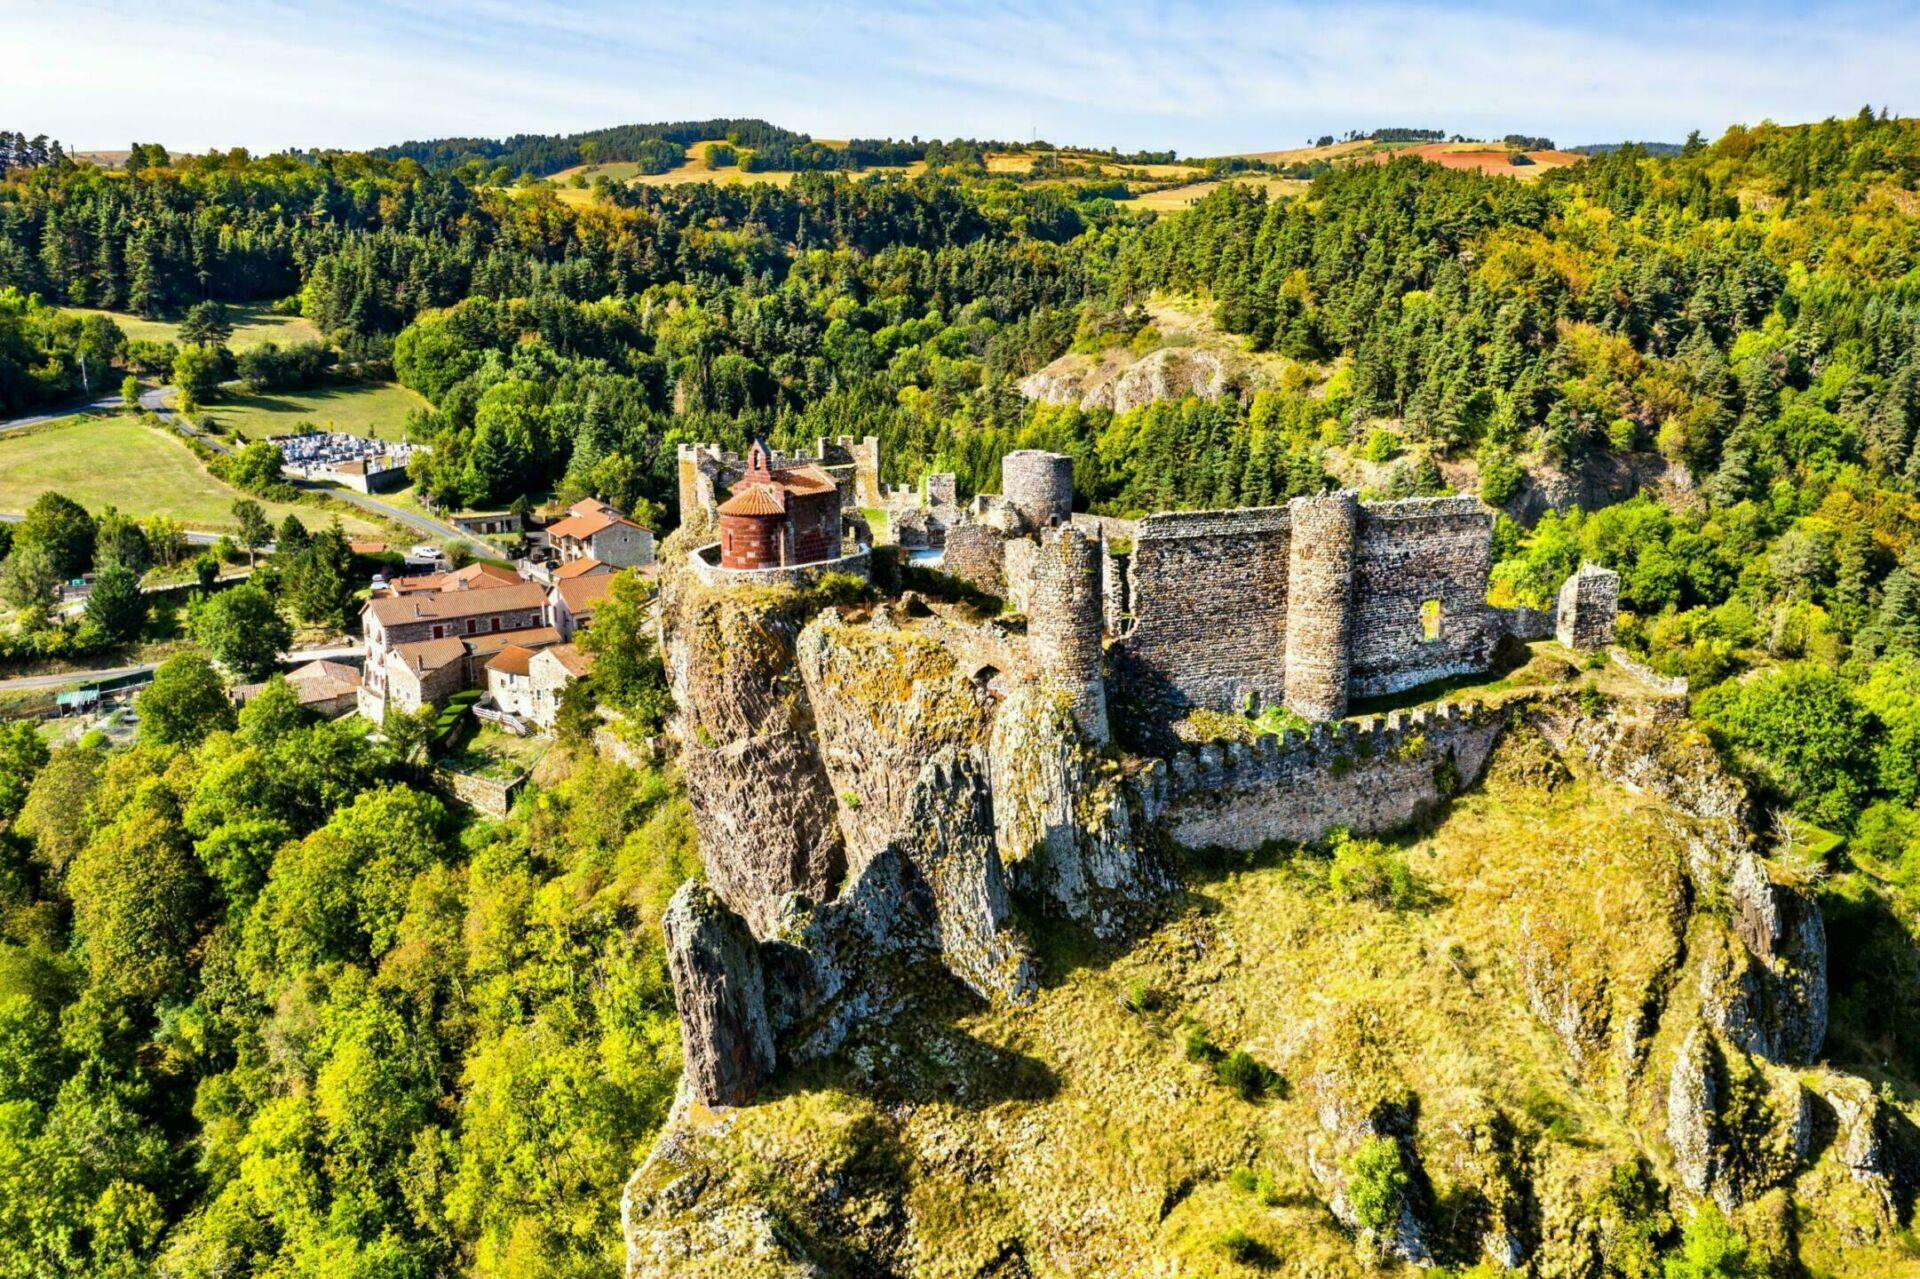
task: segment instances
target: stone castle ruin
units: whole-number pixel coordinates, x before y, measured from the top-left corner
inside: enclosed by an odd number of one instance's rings
[[[716,573],[707,537],[726,520],[724,493],[788,465],[878,497],[876,443],[841,440],[808,459],[735,459],[710,446],[682,446],[683,544],[662,584],[665,654],[682,720],[675,728],[712,899],[684,902],[669,935],[692,939],[673,969],[688,1024],[689,1078],[717,1080],[706,1101],[740,1101],[756,1088],[768,1035],[793,1058],[833,1051],[862,1013],[895,996],[871,949],[914,953],[946,967],[983,998],[1019,1001],[1031,995],[1031,966],[1008,924],[1010,891],[1108,937],[1123,932],[1134,904],[1169,884],[1142,837],[1156,829],[1177,842],[1252,848],[1269,839],[1309,840],[1337,825],[1362,833],[1390,830],[1478,775],[1501,725],[1467,707],[1342,723],[1351,701],[1489,667],[1502,634],[1543,634],[1552,620],[1487,607],[1492,515],[1469,497],[1367,504],[1348,492],[1296,499],[1283,508],[1157,514],[1133,524],[1074,515],[1071,458],[1026,450],[1003,459],[1003,491],[958,507],[944,481],[922,490],[946,498],[944,572],[1014,606],[999,617],[932,605],[916,593],[846,611],[737,587],[806,587],[847,558],[764,572]],[[1166,723],[1194,709],[1235,712],[1285,705],[1314,729],[1144,758],[1114,749],[1116,716]],[[1592,648],[1612,639],[1610,576],[1588,566],[1568,597],[1579,643]],[[702,1029],[703,1010],[728,1010],[719,1029]]]
[[[1825,1031],[1826,936],[1817,906],[1797,888],[1770,880],[1752,843],[1750,800],[1685,723],[1685,692],[1614,661],[1612,701],[1598,713],[1572,688],[1530,686],[1378,716],[1346,717],[1354,701],[1489,667],[1501,637],[1543,638],[1556,627],[1582,650],[1611,642],[1617,579],[1589,564],[1567,582],[1556,615],[1486,606],[1492,517],[1471,498],[1369,503],[1345,493],[1302,498],[1273,509],[1155,514],[1130,525],[1073,514],[1071,460],[1038,451],[1007,456],[1002,491],[950,509],[943,569],[1014,606],[998,613],[967,594],[899,590],[836,605],[802,578],[747,582],[699,572],[730,460],[698,446],[681,452],[690,504],[661,561],[662,646],[679,716],[672,727],[706,875],[677,892],[663,921],[686,1066],[669,1126],[623,1199],[631,1276],[690,1274],[687,1265],[790,1253],[698,1151],[706,1133],[723,1149],[734,1116],[781,1074],[825,1058],[878,1079],[918,1019],[977,1005],[1024,1006],[1039,998],[1040,970],[1023,921],[1052,919],[1112,946],[1151,928],[1180,882],[1172,849],[1236,849],[1401,830],[1480,780],[1505,733],[1591,769],[1664,807],[1697,898],[1733,902],[1728,943],[1711,951],[1714,996],[1699,1014],[1722,1040],[1788,1066],[1813,1060]],[[1668,1124],[1676,1152],[1708,1147],[1715,1118],[1709,1048],[1681,1054],[1674,1078],[1684,1101]],[[1309,720],[1308,729],[1261,734],[1245,719],[1214,741],[1174,744],[1140,725],[1276,705]],[[1583,1045],[1553,952],[1540,951],[1525,976],[1528,1005],[1556,1035]],[[1691,1193],[1748,1194],[1705,1160],[1679,1169]],[[1336,1214],[1345,1192],[1336,1167],[1317,1179]],[[1635,1062],[1646,1054],[1644,1027],[1622,1032]],[[718,1220],[745,1223],[738,1238],[713,1233]],[[855,489],[867,462],[845,462]]]

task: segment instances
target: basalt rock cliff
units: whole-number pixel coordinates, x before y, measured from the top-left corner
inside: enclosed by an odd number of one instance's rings
[[[1861,1080],[1819,1068],[1827,1011],[1826,927],[1808,890],[1761,854],[1747,796],[1673,698],[1620,677],[1606,696],[1521,684],[1481,703],[1281,744],[1282,768],[1240,745],[1169,764],[1083,741],[1068,703],[1036,677],[1018,625],[916,600],[836,606],[820,591],[723,592],[680,581],[667,589],[666,643],[682,714],[677,729],[710,885],[683,889],[667,919],[688,1067],[671,1122],[624,1196],[629,1276],[957,1275],[1361,1273],[1376,1265],[1493,1265],[1536,1275],[1601,1277],[1622,1258],[1621,1176],[1678,1210],[1695,1201],[1776,1217],[1782,1195],[1846,1222],[1844,1247],[1890,1248],[1920,1188],[1920,1141]],[[1242,803],[1261,777],[1284,789],[1246,811],[1272,811],[1304,775],[1332,854],[1272,846],[1228,853],[1179,847],[1166,815],[1189,821],[1213,783]],[[1412,888],[1377,888],[1340,829],[1342,785],[1356,831],[1381,812],[1412,823],[1395,839]]]

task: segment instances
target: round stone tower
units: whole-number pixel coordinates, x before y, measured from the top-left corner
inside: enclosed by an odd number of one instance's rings
[[[1072,459],[1066,455],[1034,450],[1019,450],[1006,455],[1002,462],[1002,495],[1006,503],[1018,510],[1033,531],[1071,521],[1073,486]]]
[[[1352,600],[1359,511],[1354,493],[1342,493],[1296,498],[1289,503],[1290,538],[1285,647],[1285,705],[1311,722],[1338,719],[1346,713],[1352,648]]]
[[[1069,525],[1041,532],[1028,605],[1028,636],[1034,660],[1043,683],[1067,697],[1081,733],[1092,745],[1103,746],[1110,740],[1102,662],[1102,624],[1101,541]]]

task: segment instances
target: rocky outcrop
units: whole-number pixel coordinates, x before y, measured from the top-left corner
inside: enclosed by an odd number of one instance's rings
[[[894,845],[925,880],[932,895],[935,942],[945,967],[984,999],[1018,1004],[1031,1002],[1036,983],[1032,960],[1011,922],[1011,906],[997,846],[986,760],[981,752],[948,750],[931,759],[909,798]]]
[[[1819,1094],[1835,1118],[1833,1154],[1850,1179],[1869,1195],[1880,1228],[1896,1228],[1910,1220],[1913,1197],[1920,1186],[1920,1134],[1898,1109],[1882,1101],[1865,1079],[1831,1074],[1818,1083]]]
[[[663,596],[667,665],[680,715],[675,729],[681,744],[681,763],[707,875],[713,889],[763,937],[770,931],[783,897],[798,892],[817,902],[832,898],[845,874],[846,858],[832,786],[815,744],[813,710],[795,660],[794,645],[814,601],[790,587],[724,591],[702,587],[683,574]]]
[[[1018,688],[1003,702],[993,721],[989,751],[998,850],[1017,892],[1107,938],[1121,935],[1146,902],[1173,885],[1170,877],[1144,852],[1136,838],[1124,786],[1116,768],[1082,741],[1065,700],[1043,689],[1029,685]]]
[[[1698,1025],[1688,1032],[1668,1077],[1667,1134],[1679,1183],[1690,1194],[1710,1198],[1728,1212],[1785,1182],[1807,1161],[1814,1120],[1809,1097],[1793,1073],[1773,1068],[1719,1039],[1709,1027]]]
[[[1800,889],[1774,881],[1764,860],[1748,852],[1737,859],[1729,885],[1735,933],[1771,979],[1764,987],[1770,1001],[1757,1051],[1770,1060],[1794,1064],[1814,1062],[1824,1042],[1828,1012],[1828,953],[1824,919],[1817,905]]]
[[[961,669],[951,650],[937,640],[910,630],[844,624],[835,616],[821,615],[803,630],[797,644],[798,664],[815,717],[819,751],[832,788],[852,870],[857,872],[899,829],[907,801],[928,761],[943,748],[969,748],[986,741],[992,701]]]
[[[1413,1113],[1404,1100],[1360,1099],[1347,1090],[1337,1076],[1318,1075],[1308,1082],[1316,1101],[1317,1132],[1308,1144],[1308,1168],[1326,1195],[1327,1206],[1336,1218],[1381,1255],[1424,1266],[1432,1264],[1431,1228],[1416,1210],[1416,1198],[1425,1185],[1413,1144]],[[1390,1208],[1390,1223],[1382,1230],[1366,1221],[1354,1192],[1355,1162],[1365,1148],[1380,1142],[1390,1143],[1409,1187]]]
[[[818,906],[797,895],[786,901],[763,951],[772,1023],[787,1059],[812,1060],[837,1050],[857,1024],[883,1025],[922,990],[925,970],[943,968],[988,1002],[1020,1004],[1031,1000],[1036,984],[1031,957],[1011,921],[1011,908],[994,838],[993,812],[985,762],[978,752],[947,749],[929,761],[903,805],[901,823],[887,846],[867,861],[836,901]]]
[[[1556,747],[1582,757],[1603,776],[1629,790],[1658,798],[1672,811],[1665,824],[1683,847],[1686,871],[1696,898],[1726,897],[1732,907],[1734,932],[1754,963],[1733,954],[1721,958],[1714,970],[1701,970],[1707,1021],[1742,1049],[1781,1064],[1802,1064],[1815,1060],[1824,1041],[1827,1016],[1827,947],[1823,917],[1817,904],[1800,888],[1775,881],[1766,862],[1753,851],[1748,830],[1753,810],[1745,787],[1721,765],[1701,730],[1685,719],[1682,702],[1659,703],[1653,712],[1586,715],[1564,700],[1544,707],[1534,718],[1545,738]]]
[[[1112,356],[1095,362],[1083,356],[1068,356],[1020,381],[1020,390],[1028,400],[1045,403],[1076,403],[1083,408],[1127,412],[1161,400],[1178,400],[1189,395],[1216,400],[1233,389],[1237,372],[1220,352],[1189,347],[1172,347],[1156,350],[1137,360],[1116,363]]]
[[[662,922],[673,989],[681,1024],[685,1085],[693,1099],[707,1106],[738,1105],[750,1100],[774,1071],[775,1047],[767,1016],[765,989],[758,947],[745,922],[702,882],[689,881],[674,894]]]

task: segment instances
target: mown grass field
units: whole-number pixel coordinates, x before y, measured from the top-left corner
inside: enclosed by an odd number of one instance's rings
[[[303,390],[249,394],[232,387],[218,400],[203,407],[203,416],[223,430],[232,430],[248,440],[293,433],[305,422],[319,429],[396,441],[403,439],[406,413],[411,409],[430,407],[421,396],[395,383],[339,383]]]
[[[229,306],[228,313],[235,330],[228,344],[235,353],[269,339],[284,344],[319,340],[320,335],[317,329],[303,317],[275,315],[263,303],[245,306]],[[127,313],[88,308],[63,308],[77,315],[102,314],[114,320],[129,339],[178,342],[179,319],[148,319]]]
[[[241,494],[212,475],[183,441],[163,430],[129,418],[101,416],[68,419],[56,424],[0,436],[0,512],[21,513],[45,491],[57,491],[94,512],[110,504],[138,518],[162,514],[179,519],[190,529],[220,531],[235,527],[230,507]],[[331,514],[314,506],[263,502],[273,522],[294,511],[310,528],[326,523]],[[342,527],[358,536],[380,534],[379,526],[357,516],[342,515]]]

